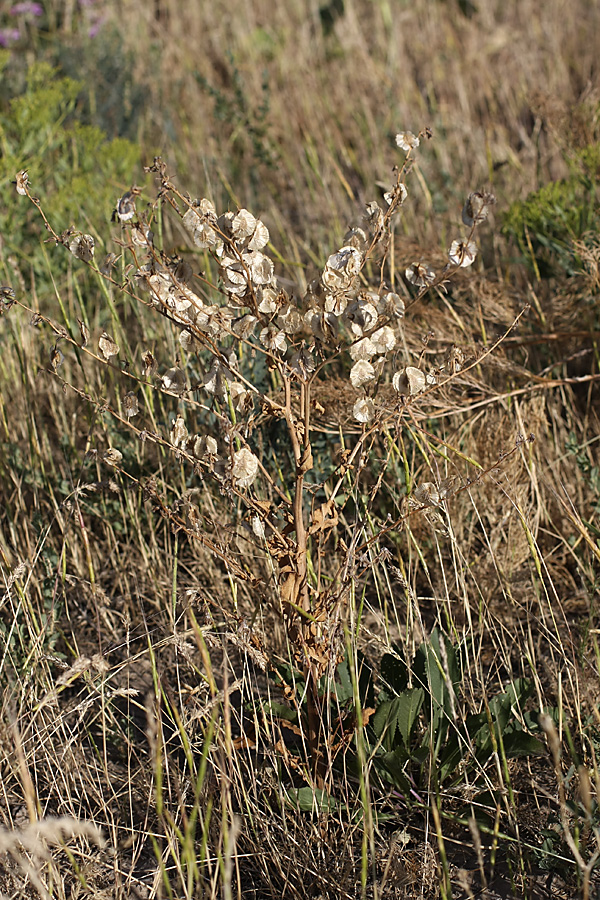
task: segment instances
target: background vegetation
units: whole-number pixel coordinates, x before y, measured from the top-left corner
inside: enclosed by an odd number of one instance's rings
[[[5,896],[112,897],[471,897],[596,896],[600,827],[598,595],[600,484],[598,403],[600,90],[595,34],[600,30],[600,6],[585,0],[504,2],[368,0],[201,3],[46,0],[2,9],[0,25],[0,269],[1,273],[0,442],[0,889]],[[135,184],[151,195],[154,177],[142,170],[161,154],[179,191],[211,198],[219,210],[246,207],[267,223],[281,284],[303,293],[365,208],[393,184],[397,131],[429,127],[434,138],[421,144],[408,181],[409,197],[395,225],[385,276],[407,303],[402,364],[435,364],[449,346],[474,361],[501,337],[500,345],[446,394],[417,404],[403,435],[372,443],[361,481],[348,489],[349,516],[340,518],[319,578],[331,577],[360,526],[377,537],[358,572],[340,640],[342,661],[329,674],[327,719],[335,758],[323,783],[316,784],[306,766],[303,688],[274,599],[235,570],[271,583],[269,555],[255,552],[238,500],[223,496],[163,445],[134,439],[119,401],[123,379],[149,349],[164,366],[182,354],[173,325],[125,296],[53,242],[33,204],[15,192],[15,174],[24,168],[53,228],[93,234],[99,263],[122,233],[110,218],[117,199]],[[493,190],[498,202],[479,236],[480,254],[448,287],[419,298],[403,276],[415,259],[442,268],[469,191]],[[337,464],[354,433],[346,372],[341,366],[320,389],[316,472]],[[119,365],[108,367],[75,349],[86,329],[95,337],[109,331],[120,345]],[[440,508],[417,510],[391,531],[420,485],[461,484]],[[158,206],[153,228],[166,255],[187,254],[186,232]],[[179,409],[172,397],[147,390],[147,430],[168,432]],[[285,438],[272,422],[263,440],[288,467]],[[202,542],[189,536],[190,503],[200,516]],[[112,271],[116,283],[129,277],[124,255]],[[210,542],[225,547],[229,564],[210,551]]]

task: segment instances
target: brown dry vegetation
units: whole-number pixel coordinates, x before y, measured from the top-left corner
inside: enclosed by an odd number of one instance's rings
[[[498,341],[494,352],[413,407],[399,434],[374,436],[352,498],[365,520],[342,516],[332,539],[314,554],[322,578],[332,577],[357,533],[373,537],[347,603],[341,641],[364,654],[381,687],[380,661],[393,644],[411,656],[439,625],[466,656],[455,722],[486,709],[491,698],[521,677],[532,681],[532,698],[514,716],[555,710],[555,722],[539,732],[545,753],[509,760],[498,746],[478,772],[466,754],[457,779],[438,782],[433,748],[411,797],[381,778],[350,706],[330,725],[337,756],[324,785],[336,802],[329,811],[294,809],[289,791],[310,786],[304,735],[264,705],[289,701],[289,685],[270,668],[291,658],[270,557],[249,539],[240,498],[221,495],[166,446],[135,439],[120,406],[124,374],[70,348],[57,373],[48,364],[57,329],[31,315],[37,309],[60,329],[87,318],[93,337],[112,329],[133,370],[149,346],[165,366],[180,353],[172,323],[101,288],[74,266],[42,295],[27,265],[1,249],[2,281],[18,290],[18,303],[0,318],[0,620],[0,890],[4,896],[112,897],[487,897],[598,896],[593,857],[600,847],[598,580],[600,514],[598,368],[598,254],[589,240],[582,247],[580,273],[537,277],[499,227],[509,203],[568,173],[572,152],[599,141],[600,89],[595,34],[600,33],[600,5],[582,0],[460,3],[345,0],[343,14],[308,0],[217,4],[140,3],[107,4],[106,36],[116,22],[143,94],[137,134],[146,163],[157,149],[168,162],[179,190],[213,198],[218,209],[245,206],[268,223],[281,282],[306,287],[381,185],[391,185],[398,129],[431,127],[435,136],[416,155],[407,202],[396,224],[385,277],[407,301],[401,363],[439,365],[452,345],[474,362]],[[449,288],[415,300],[402,275],[417,258],[439,269],[456,231],[466,193],[483,186],[495,191],[496,213],[480,231],[481,255]],[[317,385],[316,457],[336,462],[357,431],[346,371],[341,367]],[[421,508],[405,517],[409,489],[448,478],[461,485],[437,519]],[[167,433],[176,405],[173,397],[147,390],[145,428]],[[292,467],[278,432],[265,420],[263,453]],[[166,218],[163,235],[168,253],[186,252],[183,228]],[[490,786],[480,809],[468,808],[477,775]],[[63,48],[76,38],[59,16],[56,37]],[[111,445],[124,455],[116,470],[101,459]],[[190,516],[199,516],[202,541],[191,538]],[[92,223],[106,237],[110,225]]]

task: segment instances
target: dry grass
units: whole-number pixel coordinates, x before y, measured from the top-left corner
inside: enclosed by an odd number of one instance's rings
[[[493,222],[480,265],[407,309],[402,362],[439,364],[452,344],[473,360],[500,339],[495,352],[413,409],[398,432],[374,436],[333,537],[323,550],[321,578],[331,578],[354,540],[365,555],[348,599],[345,640],[357,665],[363,652],[382,688],[381,659],[393,647],[411,657],[438,625],[463,649],[465,675],[450,728],[457,730],[519,677],[532,680],[533,696],[515,718],[554,709],[547,755],[507,759],[501,746],[476,766],[467,747],[457,776],[438,783],[435,752],[413,769],[410,796],[381,777],[368,727],[357,727],[360,698],[338,710],[336,760],[313,803],[295,792],[308,787],[304,734],[280,715],[280,704],[296,702],[279,666],[291,659],[270,556],[249,541],[241,505],[199,481],[165,445],[136,441],[117,418],[123,375],[72,351],[55,377],[47,362],[56,335],[31,323],[30,307],[60,323],[56,297],[39,296],[22,264],[20,303],[0,319],[0,572],[0,891],[6,896],[111,897],[459,897],[488,896],[540,897],[546,881],[553,896],[593,896],[600,796],[597,622],[600,500],[597,373],[597,258],[586,243],[587,274],[538,283],[516,264]],[[513,200],[566,172],[565,150],[596,139],[598,85],[595,43],[600,6],[559,2],[479,3],[470,17],[455,2],[350,2],[326,35],[318,4],[304,2],[204,4],[110,4],[147,95],[141,136],[174,162],[178,188],[214,198],[218,207],[244,205],[268,222],[283,278],[304,288],[381,182],[389,183],[395,131],[431,125],[436,139],[425,146],[411,175],[411,201],[396,230],[386,276],[409,294],[400,274],[417,255],[435,266],[452,239],[466,192],[486,184],[497,194],[499,214]],[[339,459],[355,428],[346,374],[342,368],[318,386],[315,448],[324,462]],[[173,326],[141,307],[128,308],[120,355],[136,362],[149,346],[164,361],[178,353]],[[121,328],[93,287],[74,270],[55,286],[67,312],[62,326],[87,318],[92,333]],[[411,487],[454,477],[462,485],[435,517],[423,508],[407,516],[406,473]],[[148,428],[167,430],[174,399],[147,391]],[[190,539],[186,530],[191,503],[199,512],[204,543]],[[102,451],[116,444],[125,455],[120,472],[102,462]],[[16,262],[1,252],[1,281],[17,285]],[[168,252],[183,247],[183,229],[164,223]],[[274,427],[265,431],[264,458],[282,437]],[[234,566],[261,579],[260,587],[231,574]],[[490,791],[471,805],[477,776]],[[231,565],[210,554],[209,541],[219,546]],[[219,120],[215,101],[230,113]]]

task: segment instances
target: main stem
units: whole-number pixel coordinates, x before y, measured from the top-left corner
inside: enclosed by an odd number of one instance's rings
[[[294,602],[310,617],[311,609],[307,575],[307,555],[308,551],[307,534],[304,512],[304,487],[305,475],[312,467],[312,457],[310,439],[310,383],[300,383],[300,416],[297,423],[294,419],[291,407],[291,393],[289,380],[285,379],[286,399],[286,418],[292,442],[296,466],[295,492],[293,506],[293,517],[296,536],[295,563],[296,588]],[[301,623],[298,636],[301,642],[304,659],[304,674],[305,680],[308,723],[308,740],[313,776],[316,786],[321,787],[324,780],[324,757],[320,750],[320,734],[321,720],[318,693],[318,670],[309,655],[308,649],[312,636],[310,632],[310,618],[306,617]]]

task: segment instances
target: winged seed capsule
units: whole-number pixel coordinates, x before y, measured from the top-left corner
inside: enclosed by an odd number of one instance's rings
[[[117,355],[119,351],[119,347],[110,335],[105,332],[103,332],[98,341],[98,345],[101,352],[105,359],[108,360],[112,357]]]
[[[415,367],[409,366],[404,369],[402,369],[395,373],[392,380],[393,387],[398,393],[412,396],[425,390],[427,385],[425,374],[419,369]]]
[[[477,255],[477,245],[472,241],[467,242],[455,240],[452,244],[449,251],[449,256],[450,262],[459,267],[468,267],[473,263]]]
[[[366,424],[374,417],[375,409],[373,401],[367,398],[363,398],[356,401],[353,408],[353,416],[355,420],[361,423]]]
[[[243,489],[251,486],[258,474],[258,459],[248,448],[243,448],[234,454],[231,470],[231,475],[236,487]]]

